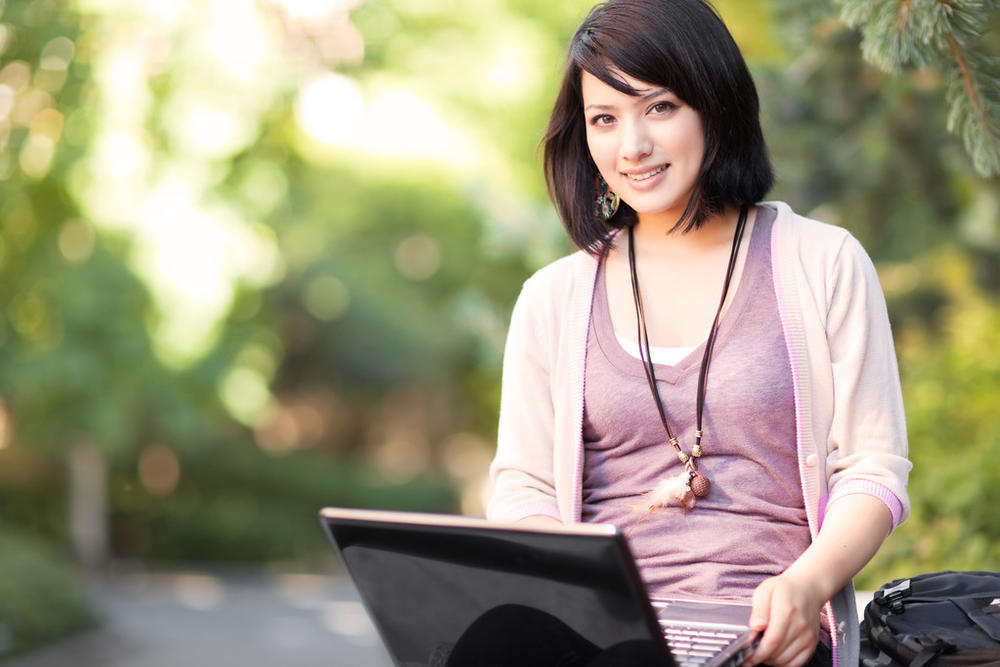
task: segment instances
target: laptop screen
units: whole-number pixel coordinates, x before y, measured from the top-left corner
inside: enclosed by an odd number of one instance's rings
[[[622,535],[609,527],[585,526],[555,531],[515,528],[467,518],[325,508],[321,518],[387,648],[398,665],[426,665],[445,647],[455,644],[472,623],[491,610],[506,605],[522,605],[551,615],[601,649],[628,640],[648,640],[662,646],[662,636]]]

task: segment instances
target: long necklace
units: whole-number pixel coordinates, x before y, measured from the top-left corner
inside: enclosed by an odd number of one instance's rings
[[[690,453],[685,452],[670,428],[656,382],[636,267],[633,226],[628,228],[628,258],[636,315],[640,357],[656,408],[668,439],[684,468],[678,477],[664,480],[649,495],[650,502],[646,515],[673,499],[687,510],[693,509],[697,498],[708,496],[712,485],[705,475],[698,471],[697,462],[702,455],[703,417],[708,371],[723,309],[734,272],[749,207],[743,206],[740,210],[736,226],[720,302],[707,339],[701,363],[697,388],[695,441]]]

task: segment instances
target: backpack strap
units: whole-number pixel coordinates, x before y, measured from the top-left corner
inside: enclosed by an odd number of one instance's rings
[[[951,643],[940,638],[928,635],[923,637],[918,638],[922,646],[921,651],[913,658],[908,667],[924,667],[929,664],[943,654],[954,651],[956,647]]]

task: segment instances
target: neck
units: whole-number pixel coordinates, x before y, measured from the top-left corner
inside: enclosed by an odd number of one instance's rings
[[[687,232],[680,230],[671,231],[676,223],[676,219],[666,220],[660,217],[640,215],[634,230],[638,253],[646,255],[689,255],[713,251],[722,246],[730,247],[739,211],[735,208],[728,208],[721,213],[710,218],[697,228]]]

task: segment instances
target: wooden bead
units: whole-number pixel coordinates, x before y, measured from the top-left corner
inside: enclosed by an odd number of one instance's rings
[[[711,488],[711,484],[707,477],[699,473],[695,473],[690,482],[690,487],[695,496],[702,498],[706,497],[709,493]]]

